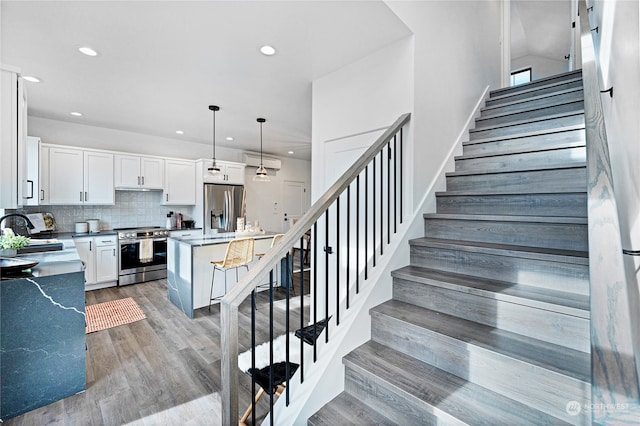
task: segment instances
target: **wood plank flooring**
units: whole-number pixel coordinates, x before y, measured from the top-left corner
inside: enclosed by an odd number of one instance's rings
[[[210,313],[206,307],[197,311],[192,321],[167,300],[166,279],[133,285],[86,292],[87,305],[128,297],[133,297],[147,315],[147,319],[87,335],[87,391],[6,421],[7,426],[52,424],[59,425],[221,425],[220,404],[220,334],[218,305],[214,305]],[[268,290],[257,295],[257,343],[264,341],[268,335]],[[240,407],[243,412],[251,400],[251,381],[247,375],[240,373]],[[300,322],[299,278],[294,277],[297,297],[291,299],[291,331],[295,330]],[[276,307],[274,311],[274,336],[284,333],[285,316],[284,309]],[[250,307],[248,301],[239,308],[241,323],[250,324]],[[256,409],[257,420],[263,419],[268,409],[266,397]],[[248,349],[250,336],[248,331],[240,334],[241,351]],[[286,292],[282,289],[276,289],[273,296],[277,300],[284,300]],[[304,308],[306,325],[309,317],[308,301]],[[304,288],[308,295],[308,276]]]

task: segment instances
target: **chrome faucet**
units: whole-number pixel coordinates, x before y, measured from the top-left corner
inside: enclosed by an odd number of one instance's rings
[[[10,213],[0,217],[0,225],[3,224],[2,223],[6,218],[14,216],[23,218],[25,220],[26,224],[29,229],[34,229],[34,225],[33,224],[27,216],[19,213]],[[0,234],[2,229],[0,226],[0,227]]]

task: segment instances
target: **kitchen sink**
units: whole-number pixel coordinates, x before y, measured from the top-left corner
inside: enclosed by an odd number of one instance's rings
[[[39,262],[34,260],[21,258],[0,258],[0,276],[4,276],[19,272],[37,265]]]

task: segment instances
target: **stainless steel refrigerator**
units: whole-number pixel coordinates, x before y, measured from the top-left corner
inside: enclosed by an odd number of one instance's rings
[[[232,232],[236,231],[237,218],[245,217],[245,190],[243,185],[232,185],[204,183],[204,216],[205,234]]]

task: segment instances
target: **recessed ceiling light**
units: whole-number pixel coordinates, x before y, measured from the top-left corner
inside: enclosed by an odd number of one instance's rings
[[[80,47],[78,50],[82,53],[88,56],[96,56],[98,55],[97,51],[89,47],[83,46],[85,47]]]
[[[180,130],[176,130],[176,134],[183,135],[184,133],[184,131]]]
[[[70,114],[74,116],[80,117],[84,115],[83,114],[79,112],[71,112]]]
[[[292,155],[293,153],[294,155],[294,151],[290,151],[292,150],[288,151],[288,154]]]
[[[30,82],[37,83],[41,82],[42,81],[38,78],[34,76],[23,76],[23,79]]]
[[[226,140],[228,141],[232,141],[235,139],[232,137],[226,137]]]
[[[275,48],[271,47],[273,46],[265,45],[260,48],[261,53],[267,56],[270,56],[275,54],[276,52]]]

